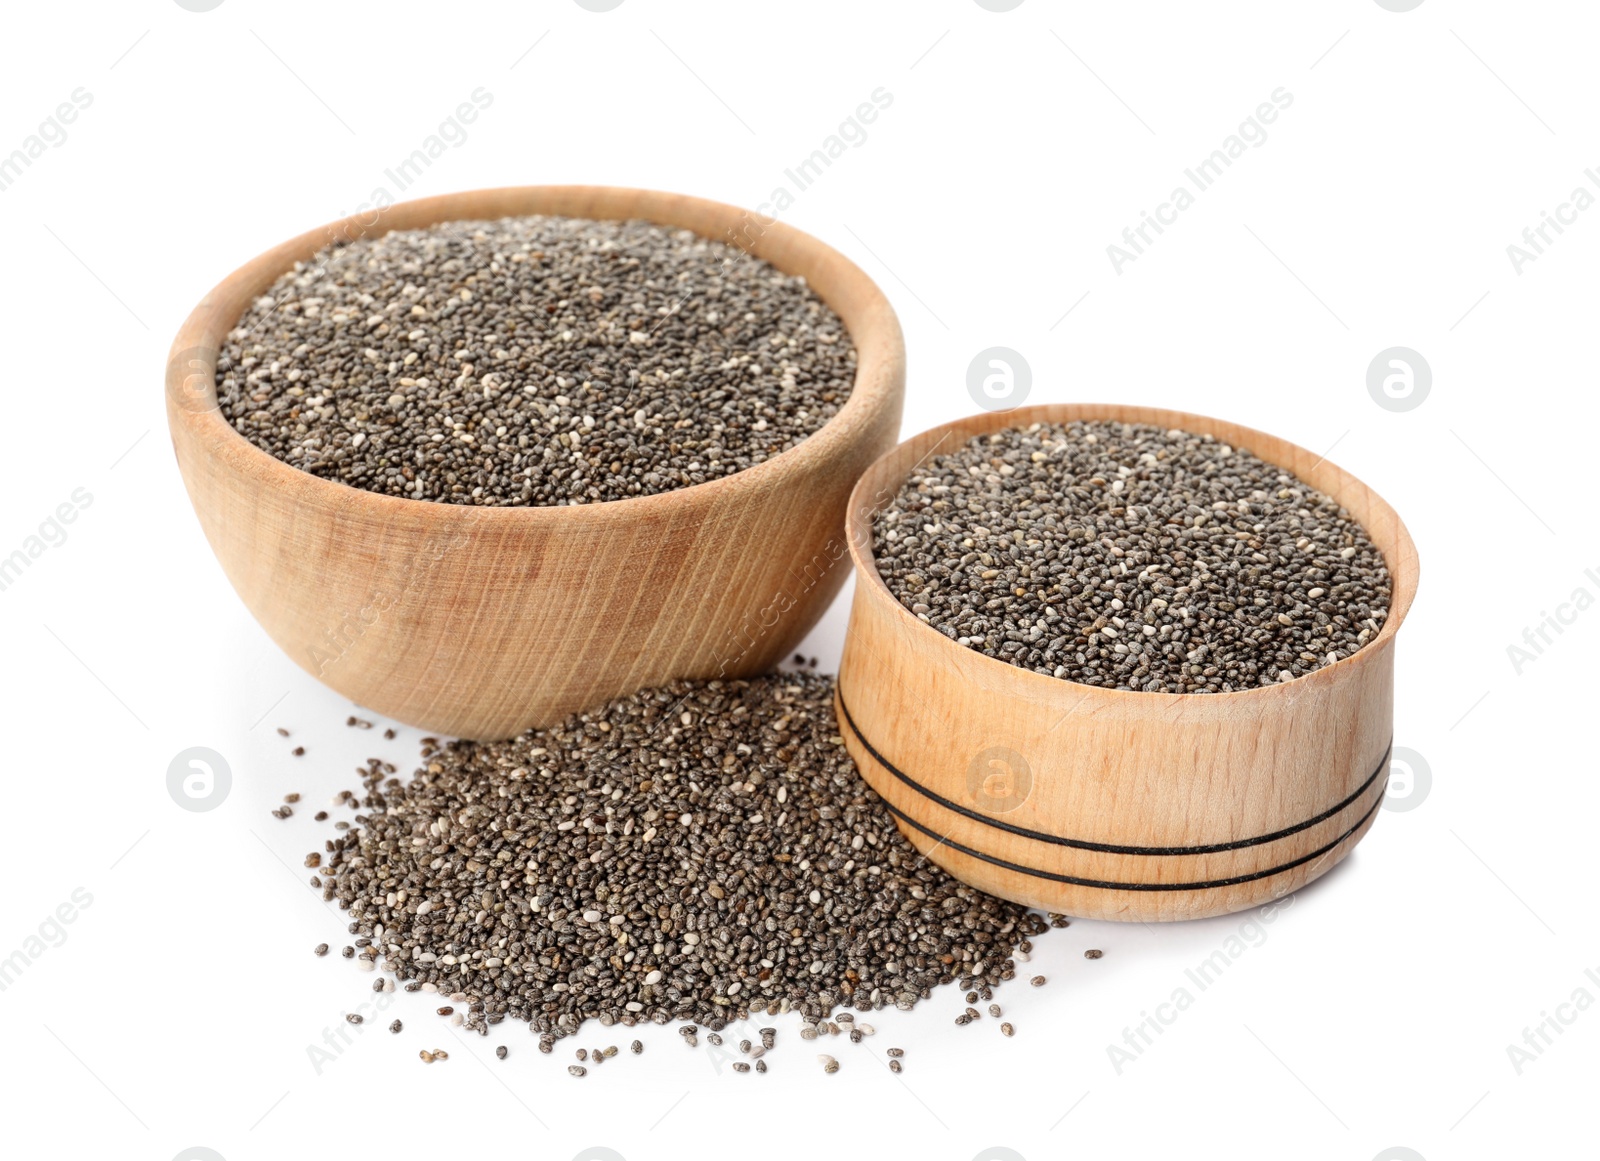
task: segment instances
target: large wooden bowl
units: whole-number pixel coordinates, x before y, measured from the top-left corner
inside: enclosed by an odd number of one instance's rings
[[[177,334],[167,374],[168,417],[177,460],[200,523],[228,577],[251,612],[289,655],[335,690],[389,717],[434,731],[479,738],[502,738],[636,689],[674,679],[745,675],[768,669],[797,643],[831,602],[849,569],[842,526],[853,481],[897,438],[904,386],[904,347],[896,315],[874,282],[843,256],[799,230],[730,206],[675,194],[595,187],[528,187],[427,198],[344,219],[286,242],[240,268],[207,296]],[[334,242],[449,221],[526,214],[649,220],[731,243],[808,282],[842,319],[859,353],[855,385],[845,405],[824,427],[795,447],[734,476],[662,494],[572,507],[472,507],[378,495],[300,472],[254,446],[236,432],[218,409],[214,383],[217,350],[252,300],[295,264]]]
[[[839,679],[837,708],[847,747],[868,781],[889,804],[910,842],[958,878],[998,896],[1061,913],[1120,921],[1194,918],[1241,910],[1294,891],[1338,863],[1370,827],[1385,793],[1392,729],[1394,641],[1417,588],[1418,562],[1413,542],[1395,511],[1360,481],[1315,453],[1239,425],[1181,412],[1110,405],[1048,405],[980,415],[934,429],[902,444],[870,468],[852,494],[847,530],[858,577]],[[1282,467],[1336,499],[1365,527],[1392,572],[1392,607],[1380,634],[1351,656],[1293,681],[1243,692],[1181,695],[1119,691],[1078,684],[1019,668],[960,645],[913,615],[892,596],[874,566],[872,520],[922,461],[999,427],[1103,418],[1208,433]]]

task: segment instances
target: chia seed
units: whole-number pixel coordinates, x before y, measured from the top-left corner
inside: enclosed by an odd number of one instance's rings
[[[1377,636],[1387,616],[1392,586],[1384,559],[1363,528],[1335,501],[1282,469],[1208,436],[1145,425],[1097,421],[1031,425],[984,434],[918,468],[874,522],[874,550],[880,576],[901,605],[957,643],[1010,664],[1071,681],[1114,689],[1169,693],[1231,692],[1298,678],[1349,656]]]
[[[809,1027],[840,1009],[831,1025],[871,1035],[849,1012],[910,1007],[957,978],[996,983],[1014,970],[1010,949],[1047,929],[1042,916],[967,887],[918,854],[898,831],[894,817],[856,772],[837,731],[831,677],[793,673],[740,681],[686,682],[634,695],[507,742],[436,742],[408,782],[368,764],[358,825],[326,843],[323,896],[347,911],[372,956],[471,1009],[529,1022],[544,1044],[576,1033],[584,1022],[695,1021],[680,1030],[692,1048],[698,1024],[713,1029],[769,1011],[798,1011]],[[761,1029],[762,1052],[775,1030]]]
[[[222,414],[248,441],[295,468],[372,492],[455,504],[533,506],[579,504],[661,493],[733,474],[779,454],[822,427],[843,405],[853,385],[857,357],[841,321],[804,282],[721,242],[640,221],[602,221],[536,216],[439,225],[336,245],[285,274],[246,311],[219,351],[216,383]]]

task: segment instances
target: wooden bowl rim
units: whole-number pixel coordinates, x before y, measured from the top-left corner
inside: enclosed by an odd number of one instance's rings
[[[812,235],[770,217],[726,203],[665,191],[610,186],[542,185],[468,190],[393,203],[379,210],[353,214],[291,238],[241,265],[208,293],[182,324],[169,351],[166,378],[169,418],[184,425],[206,455],[222,459],[232,471],[302,502],[322,508],[365,506],[374,520],[475,524],[479,521],[552,527],[646,519],[680,506],[710,506],[730,493],[757,491],[836,457],[869,427],[874,414],[895,403],[903,389],[905,356],[903,335],[892,306],[877,284],[850,259]],[[445,221],[490,220],[532,214],[610,220],[639,219],[731,244],[789,274],[795,262],[776,263],[764,254],[786,247],[833,266],[826,291],[808,276],[807,283],[840,319],[858,353],[855,377],[844,405],[821,427],[782,452],[754,466],[723,477],[660,493],[573,505],[486,505],[456,504],[377,493],[302,471],[249,442],[222,414],[215,390],[216,354],[249,305],[297,262],[307,260],[339,238],[376,237],[399,228],[414,229]],[[610,218],[533,208],[488,214],[471,212],[484,199],[554,201],[587,197],[631,205],[633,213]],[[697,212],[733,223],[756,221],[762,231],[754,245],[739,246],[679,220]],[[185,382],[197,375],[202,377],[205,391],[198,405],[182,405]],[[836,302],[847,290],[858,298],[848,313]],[[388,224],[397,213],[410,224]],[[237,311],[227,304],[242,296]]]
[[[1264,698],[1289,688],[1305,692],[1342,679],[1367,659],[1378,655],[1396,635],[1414,600],[1419,574],[1418,555],[1407,528],[1393,507],[1365,483],[1323,455],[1316,463],[1345,476],[1348,484],[1359,485],[1370,496],[1373,510],[1394,522],[1396,561],[1380,546],[1392,583],[1390,612],[1378,636],[1345,658],[1292,681],[1220,693],[1175,693],[1120,690],[1059,678],[1009,663],[961,645],[915,615],[894,596],[876,568],[871,521],[862,526],[869,490],[887,492],[889,483],[881,478],[889,474],[895,460],[919,442],[967,430],[960,443],[997,430],[1043,423],[1098,419],[1154,424],[1209,435],[1208,427],[1226,427],[1289,452],[1312,457],[1313,453],[1281,437],[1220,418],[1197,413],[1131,404],[1082,402],[1036,404],[1003,411],[977,413],[938,425],[901,442],[871,465],[853,487],[846,515],[846,539],[860,585],[865,583],[876,598],[887,603],[907,623],[937,639],[941,646],[959,652],[954,661],[971,663],[997,680],[1014,680],[1033,687],[1045,699],[1070,692],[1081,699],[1104,694],[1105,703],[1133,704],[1158,698],[1175,707],[1214,710],[1246,698]],[[1260,444],[1243,449],[1305,481],[1297,472],[1261,451]],[[920,460],[899,474],[893,485],[895,495]],[[1330,490],[1326,493],[1346,508],[1345,497]],[[1230,438],[1230,446],[1244,446]]]

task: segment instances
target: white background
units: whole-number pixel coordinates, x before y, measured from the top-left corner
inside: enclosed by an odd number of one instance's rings
[[[968,1158],[996,1146],[1023,1156],[1310,1158],[1575,1156],[1594,1147],[1572,1139],[1600,1063],[1600,1009],[1559,1008],[1580,989],[1600,1000],[1600,933],[1592,891],[1597,786],[1593,739],[1600,611],[1585,611],[1519,676],[1506,649],[1580,587],[1600,596],[1592,326],[1600,212],[1584,213],[1518,274],[1505,250],[1600,165],[1589,6],[1428,0],[1409,14],[1348,2],[1121,5],[1032,1],[997,15],[968,0],[768,6],[631,0],[602,15],[565,1],[350,5],[314,0],[229,0],[201,15],[164,0],[7,6],[0,83],[0,156],[11,151],[81,85],[94,103],[0,198],[6,406],[0,556],[18,547],[78,487],[94,500],[0,599],[8,761],[0,958],[20,948],[78,887],[93,900],[0,995],[0,1067],[9,1155],[171,1157],[201,1145],[230,1160],[384,1150],[422,1157],[485,1152],[564,1159],[597,1145],[631,1158],[737,1153]],[[329,1064],[307,1051],[369,995],[371,977],[309,949],[345,935],[298,865],[321,829],[308,817],[370,752],[409,764],[416,732],[389,743],[342,727],[350,709],[269,643],[232,593],[199,532],[168,449],[160,382],[169,338],[204,291],[262,249],[368,202],[395,166],[481,85],[494,104],[404,196],[510,184],[581,182],[669,188],[754,207],[880,85],[894,104],[782,217],[853,256],[900,310],[910,352],[906,434],[972,411],[964,371],[979,349],[1005,344],[1033,366],[1032,401],[1117,400],[1220,414],[1332,454],[1402,512],[1422,553],[1422,590],[1398,643],[1396,739],[1432,768],[1431,791],[1409,811],[1387,810],[1355,854],[1259,933],[1246,915],[1160,928],[1077,922],[1038,940],[1047,987],[1000,992],[1017,1037],[953,1025],[957,995],[874,1020],[881,1031],[825,1077],[786,1016],[768,1076],[737,1075],[652,1026],[645,1051],[576,1081],[519,1026],[457,1044],[419,996],[402,996]],[[1281,85],[1294,104],[1143,256],[1117,274],[1105,250]],[[227,757],[234,788],[214,812],[182,811],[165,789],[173,755],[203,744]],[[1426,356],[1434,388],[1413,412],[1385,411],[1366,392],[1367,363],[1397,343]],[[1107,1048],[1185,985],[1196,1000],[1120,1072]],[[1519,1070],[1507,1048],[1558,1010],[1574,1021]],[[804,648],[834,667],[848,608],[843,597]],[[1245,950],[1204,993],[1184,974],[1237,936]],[[288,823],[267,812],[290,789],[307,797]],[[882,1068],[887,1045],[906,1047],[902,1077]],[[416,1051],[448,1046],[449,1063],[423,1069]],[[626,1043],[625,1030],[594,1030],[576,1043]],[[311,751],[293,760],[278,724]]]

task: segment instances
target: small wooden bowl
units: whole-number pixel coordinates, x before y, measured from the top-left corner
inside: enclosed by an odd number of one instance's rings
[[[1195,918],[1241,910],[1294,891],[1343,859],[1371,825],[1385,792],[1392,731],[1394,639],[1415,594],[1419,567],[1414,546],[1397,513],[1359,480],[1314,453],[1246,427],[1182,412],[1112,405],[1047,405],[979,415],[931,430],[904,443],[869,468],[852,493],[846,530],[858,577],[839,679],[837,709],[847,747],[869,783],[885,799],[911,843],[955,876],[992,894],[1059,913],[1131,921]],[[1385,557],[1393,583],[1391,611],[1379,635],[1349,657],[1288,683],[1233,693],[1175,695],[1119,691],[1079,684],[1019,668],[961,646],[912,614],[893,597],[874,567],[872,521],[922,461],[995,429],[1095,418],[1205,432],[1285,469],[1336,499],[1362,524]]]
[[[304,668],[361,705],[427,730],[478,738],[506,737],[633,690],[675,679],[746,675],[769,669],[801,639],[834,598],[848,570],[843,534],[845,507],[853,481],[897,438],[904,386],[904,347],[898,320],[879,288],[847,258],[801,231],[734,207],[669,193],[597,187],[526,187],[432,197],[354,216],[280,244],[227,277],[195,310],[176,337],[167,374],[168,417],[178,464],[203,529],[233,586],[269,634]],[[300,472],[246,441],[221,415],[214,388],[217,350],[250,303],[286,271],[332,242],[452,221],[528,214],[648,220],[734,244],[788,273],[803,276],[844,322],[859,354],[854,388],[841,411],[804,442],[746,471],[679,491],[571,507],[473,507],[379,495]]]

